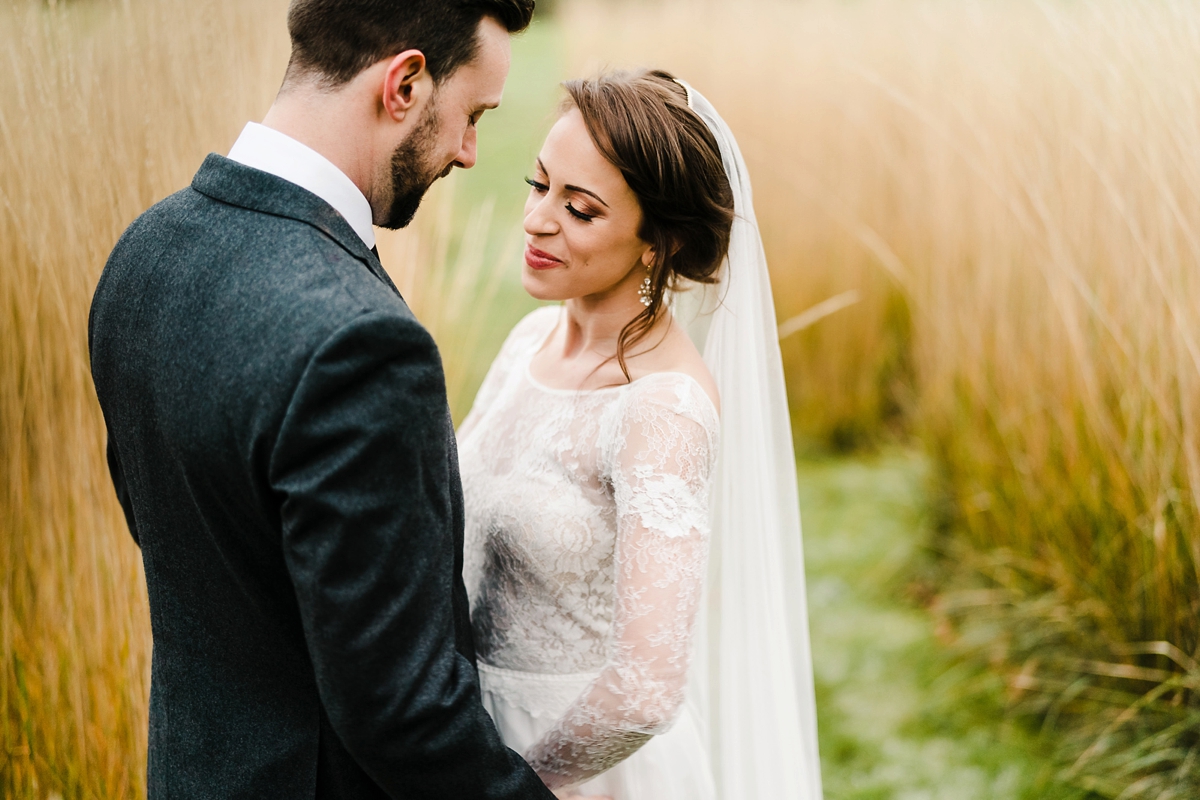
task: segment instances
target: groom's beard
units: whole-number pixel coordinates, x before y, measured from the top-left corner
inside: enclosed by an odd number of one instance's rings
[[[437,119],[433,105],[429,104],[422,120],[409,136],[394,151],[391,164],[393,196],[384,220],[379,224],[382,228],[393,230],[405,227],[412,221],[426,193],[434,181],[449,173],[449,167],[439,173],[428,164],[430,152],[437,138]]]

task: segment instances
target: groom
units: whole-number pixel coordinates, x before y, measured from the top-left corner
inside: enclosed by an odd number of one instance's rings
[[[529,767],[502,744],[480,701],[461,570],[462,500],[441,364],[434,342],[412,315],[379,263],[372,228],[407,225],[433,180],[475,163],[475,126],[483,112],[498,105],[509,64],[509,35],[528,26],[534,0],[293,0],[287,17],[294,48],[283,86],[264,123],[248,125],[227,158],[210,154],[189,187],[156,205],[130,225],[111,255],[94,296],[89,329],[93,376],[109,433],[108,454],[113,482],[144,561],[154,638],[148,764],[148,798],[435,798],[442,800],[553,798]]]

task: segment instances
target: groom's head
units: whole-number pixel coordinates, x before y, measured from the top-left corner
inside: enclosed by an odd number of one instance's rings
[[[523,30],[530,22],[535,0],[292,0],[287,17],[293,50],[280,97],[299,90],[351,101],[344,105],[357,111],[352,132],[360,170],[369,173],[367,194],[377,226],[401,228],[411,220],[429,186],[456,166],[467,169],[476,162],[476,124],[483,111],[499,104],[509,64],[509,34]]]

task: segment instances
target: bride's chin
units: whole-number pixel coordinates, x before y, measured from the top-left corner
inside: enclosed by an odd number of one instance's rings
[[[556,291],[550,282],[541,277],[540,273],[525,265],[522,271],[522,283],[525,290],[530,296],[539,301],[561,301],[569,298],[569,296],[563,296],[562,290]]]

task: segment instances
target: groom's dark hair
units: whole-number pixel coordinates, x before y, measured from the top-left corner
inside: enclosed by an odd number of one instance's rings
[[[475,57],[478,49],[478,25],[485,16],[493,17],[511,33],[521,32],[530,24],[535,3],[531,0],[292,0],[288,14],[288,25],[292,43],[292,53],[284,84],[301,75],[317,77],[326,88],[335,88],[348,82],[370,65],[409,49],[419,50],[425,55],[427,68],[435,82],[441,82]]]

